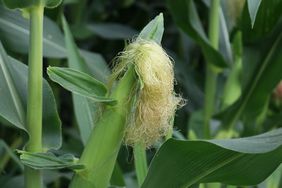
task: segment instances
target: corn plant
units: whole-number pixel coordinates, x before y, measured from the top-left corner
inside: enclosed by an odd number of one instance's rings
[[[27,0],[3,0],[0,4],[0,121],[1,128],[0,153],[0,187],[12,187],[39,188],[44,187],[97,188],[116,187],[167,188],[198,187],[218,188],[249,187],[277,188],[281,186],[282,137],[281,120],[282,99],[281,81],[282,57],[281,16],[282,0],[238,0],[234,1],[206,0],[199,1],[187,0],[173,0],[159,1],[149,4],[144,1],[122,1],[115,5],[113,1]],[[139,28],[140,32],[127,26],[107,21],[124,19],[124,13],[129,25],[135,23]],[[107,10],[111,4],[118,7],[115,14]],[[108,64],[100,53],[107,55]],[[164,18],[168,18],[167,24],[164,26]],[[92,49],[101,51],[96,54]]]

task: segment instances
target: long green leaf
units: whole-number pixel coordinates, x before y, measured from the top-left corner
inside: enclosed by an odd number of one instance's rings
[[[0,5],[0,34],[1,32],[0,38],[3,43],[13,50],[17,52],[24,53],[28,53],[29,45],[29,20],[24,18],[19,11],[6,9]],[[44,21],[43,44],[43,53],[45,57],[49,57],[62,58],[66,57],[66,51],[64,47],[64,43],[63,36],[57,25],[52,21],[46,17],[44,17]]]
[[[0,40],[10,49],[16,52],[27,54],[29,47],[29,20],[22,17],[20,11],[14,10],[9,10],[0,5]],[[65,46],[64,37],[62,33],[56,23],[55,23],[47,17],[44,17],[44,22],[43,45],[43,53],[44,57],[59,58],[66,58],[67,54]],[[95,53],[83,50],[80,50],[80,54],[84,57],[87,65],[87,69],[89,69],[90,73],[97,79],[101,81],[106,81],[107,75],[109,75],[109,71],[107,65],[105,61],[100,54]]]
[[[95,114],[96,108],[95,104],[85,97],[73,94],[73,98],[74,108],[76,118],[79,128],[82,140],[84,144],[86,143],[94,125],[95,119]],[[65,19],[64,18],[62,19],[63,23],[63,27],[65,35],[65,40],[67,49],[68,59],[68,66],[73,69],[86,73],[88,73],[88,68],[87,70],[86,64],[84,60],[80,55],[78,51],[78,49],[75,43],[68,25]]]
[[[15,126],[28,134],[25,128],[25,120],[27,96],[27,90],[28,68],[27,66],[8,56],[5,51],[1,43],[0,44],[0,71],[3,71],[0,76],[0,87],[3,92],[0,92],[1,98],[2,100],[0,104],[0,116],[1,116]],[[53,149],[58,149],[61,145],[61,124],[57,110],[55,101],[54,96],[51,89],[46,80],[44,80],[43,85],[43,146],[44,150]]]
[[[222,125],[226,127],[232,127],[238,119],[243,115],[249,119],[257,116],[262,110],[265,104],[266,100],[282,77],[280,70],[282,69],[282,63],[281,65],[282,55],[281,51],[282,45],[282,33],[277,37],[275,42],[269,50],[265,57],[258,63],[256,67],[254,67],[251,75],[243,89],[241,97],[231,106],[219,116],[223,119]]]
[[[180,28],[197,42],[202,48],[204,54],[216,68],[221,69],[227,67],[227,65],[225,61],[219,52],[212,47],[206,35],[202,26],[195,6],[192,0],[167,0],[168,7],[176,23]]]
[[[88,98],[96,102],[102,102],[114,105],[117,102],[113,99],[109,99],[111,98],[106,97],[107,91],[107,89],[105,85],[87,74],[84,73],[73,69],[67,68],[52,67],[48,67],[47,73],[52,80],[58,83],[65,88],[74,93]]]
[[[23,164],[30,167],[34,169],[61,169],[65,168],[74,169],[82,169],[85,167],[81,164],[78,164],[78,159],[73,156],[74,155],[69,154],[65,154],[61,156],[56,156],[52,153],[36,153],[18,150],[16,151],[20,154],[20,158]]]
[[[142,188],[151,188],[160,187],[164,188],[181,187],[190,187],[195,184],[205,182],[221,182],[226,184],[239,185],[254,185],[260,183],[266,178],[279,166],[282,161],[282,129],[278,129],[258,136],[237,139],[223,140],[181,141],[170,139],[161,147],[155,156],[150,166],[149,171]]]
[[[10,62],[8,56],[5,51],[1,43],[0,44],[0,86],[1,90],[0,95],[1,99],[5,99],[6,100],[2,100],[0,108],[0,115],[14,125],[21,129],[25,129],[24,125],[25,123],[25,110],[23,105],[19,94],[14,83],[13,79],[8,66],[9,66]]]

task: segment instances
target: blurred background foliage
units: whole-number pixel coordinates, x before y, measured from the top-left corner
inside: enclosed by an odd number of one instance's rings
[[[64,36],[62,29],[61,16],[64,14],[70,26],[71,32],[86,64],[85,70],[96,78],[105,82],[112,66],[112,60],[124,47],[126,41],[134,39],[142,28],[152,19],[161,12],[164,14],[165,28],[162,45],[175,62],[176,89],[187,101],[187,105],[177,111],[173,136],[178,139],[201,139],[206,138],[204,132],[204,121],[205,69],[207,60],[212,62],[216,70],[220,72],[217,81],[215,103],[213,107],[213,117],[211,121],[211,138],[225,138],[249,136],[265,132],[282,126],[282,84],[281,80],[282,60],[281,21],[282,0],[261,0],[259,4],[247,4],[247,0],[227,0],[221,2],[219,48],[218,52],[211,47],[207,36],[209,20],[209,1],[202,0],[196,1],[166,0],[107,0],[64,0],[60,6],[54,9],[46,9],[44,27],[44,68],[50,65],[59,66],[67,66]],[[92,118],[88,119],[83,117],[90,111],[94,117],[95,105],[82,99],[73,99],[71,94],[54,83],[49,82],[53,90],[62,124],[63,142],[62,148],[54,153],[72,153],[76,156],[80,156],[89,131],[94,122]],[[7,188],[16,186],[23,187],[23,167],[12,150],[23,146],[23,141],[20,136],[23,133],[10,127],[7,121],[1,118],[0,135],[0,184]],[[0,5],[0,39],[8,54],[27,64],[28,40],[28,21],[24,17],[24,12],[9,10]],[[118,159],[119,165],[115,169],[116,174],[125,173],[124,179],[117,175],[112,178],[112,184],[118,186],[137,187],[134,169],[132,149],[124,146],[120,151]],[[72,174],[64,169],[59,171],[45,171],[44,178],[47,187],[67,187]],[[271,176],[273,180],[264,182],[257,187],[268,187],[273,188],[279,185],[281,174],[279,169]],[[147,151],[148,159],[152,158],[159,145]],[[46,79],[50,81],[44,70]],[[85,111],[86,104],[89,111]]]

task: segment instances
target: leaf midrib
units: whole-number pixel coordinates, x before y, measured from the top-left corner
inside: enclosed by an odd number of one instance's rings
[[[243,156],[245,154],[243,153],[237,153],[237,154],[225,160],[221,163],[206,171],[205,171],[199,175],[193,178],[191,178],[193,179],[189,181],[184,185],[180,187],[182,188],[188,188],[194,184],[198,182],[203,178],[217,170],[223,167],[233,161]]]
[[[278,45],[279,44],[281,39],[282,39],[282,34],[280,34],[280,35],[274,44],[271,48],[270,52],[269,53],[263,62],[262,66],[261,67],[258,72],[258,73],[253,82],[253,83],[243,99],[242,100],[241,104],[239,107],[239,108],[236,113],[231,120],[229,125],[232,127],[237,119],[239,118],[244,109],[247,104],[247,103],[258,83],[261,78],[262,75],[270,61],[269,61],[274,53],[275,49]]]
[[[0,67],[3,72],[3,75],[6,81],[7,86],[15,108],[16,109],[16,113],[19,120],[21,124],[21,127],[19,128],[25,129],[24,127],[25,123],[24,112],[23,107],[21,103],[21,101],[17,92],[14,86],[14,84],[11,77],[9,72],[4,62],[5,60],[3,56],[5,55],[3,51],[4,50],[2,46],[0,46]],[[18,124],[17,126],[19,126]]]

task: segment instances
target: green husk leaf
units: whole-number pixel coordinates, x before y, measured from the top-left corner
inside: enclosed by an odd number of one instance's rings
[[[161,40],[163,35],[164,29],[164,25],[163,14],[161,13],[152,20],[143,28],[138,37],[140,39],[153,40],[159,44],[161,44]]]

